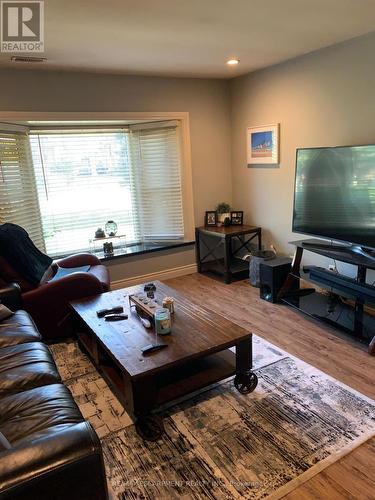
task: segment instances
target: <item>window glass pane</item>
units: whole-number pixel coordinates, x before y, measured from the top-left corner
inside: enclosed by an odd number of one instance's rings
[[[95,230],[99,227],[104,228],[106,221],[113,220],[119,225],[118,234],[126,234],[127,242],[139,240],[139,235],[137,215],[133,209],[133,200],[134,184],[129,162],[128,134],[124,131],[108,131],[110,132],[60,133],[51,133],[35,134],[30,136],[42,221],[47,253],[51,255],[66,254],[89,249],[89,240],[94,237]]]
[[[118,235],[125,235],[127,244],[135,242],[184,239],[184,229],[182,195],[180,142],[178,123],[161,122],[154,124],[137,125],[135,129],[88,130],[44,130],[30,133],[30,140],[46,250],[49,255],[55,256],[90,250],[90,241],[99,227],[103,228],[108,220],[114,220],[118,225]]]

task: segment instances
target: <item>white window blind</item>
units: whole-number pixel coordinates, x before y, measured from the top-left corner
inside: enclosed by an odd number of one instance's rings
[[[118,234],[126,234],[127,241],[137,241],[140,237],[138,216],[134,208],[134,178],[130,167],[128,134],[126,130],[87,130],[31,132],[30,138],[45,241],[48,254],[53,256],[88,250],[90,241],[98,227],[104,228],[106,221],[115,220],[119,226]]]
[[[139,216],[141,230],[144,240],[172,240],[184,238],[184,224],[182,198],[180,141],[178,122],[165,122],[152,124],[130,126],[130,134],[132,162],[137,182],[137,189],[135,199]]]
[[[8,222],[20,225],[26,230],[33,241],[40,250],[45,251],[44,242],[42,234],[41,221],[35,179],[32,162],[29,142],[26,134],[5,132],[0,132],[0,223]]]
[[[119,226],[118,234],[125,234],[127,243],[136,243],[148,240],[175,240],[184,238],[181,174],[180,143],[178,122],[161,122],[149,124],[137,124],[126,129],[40,130],[29,133],[46,251],[51,256],[62,255],[89,249],[89,242],[98,227],[103,227],[108,220],[115,220]]]

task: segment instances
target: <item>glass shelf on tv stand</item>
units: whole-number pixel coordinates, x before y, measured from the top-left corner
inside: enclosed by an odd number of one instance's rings
[[[375,269],[375,254],[371,250],[359,252],[351,251],[353,250],[351,246],[339,245],[330,246],[328,241],[315,239],[293,241],[289,243],[300,249],[330,258],[335,260],[347,263],[357,266],[363,266],[369,269]]]
[[[357,266],[357,284],[366,284],[366,273],[368,269],[375,269],[375,265],[373,260],[361,255],[320,248],[312,248],[315,243],[320,244],[322,240],[310,240],[291,241],[296,248],[291,271],[280,292],[281,301],[315,318],[323,321],[344,331],[349,334],[351,338],[366,344],[370,354],[375,354],[375,328],[374,301],[373,297],[365,293],[365,289],[357,291],[345,286],[345,280],[341,283],[331,281],[310,276],[301,269],[302,256],[304,251],[309,251],[341,262],[345,262]],[[304,291],[306,287],[306,283],[296,290],[294,288],[298,279],[304,280],[307,284],[308,289]],[[306,241],[314,244],[306,246]]]

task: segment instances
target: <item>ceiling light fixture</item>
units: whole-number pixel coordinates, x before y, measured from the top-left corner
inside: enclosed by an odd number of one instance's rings
[[[235,58],[232,58],[228,60],[227,59],[226,64],[230,66],[234,66],[239,64],[240,60]]]

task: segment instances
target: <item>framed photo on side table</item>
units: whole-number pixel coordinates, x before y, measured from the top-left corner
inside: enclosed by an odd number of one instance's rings
[[[216,226],[218,221],[218,216],[216,211],[206,211],[205,214],[205,226]]]
[[[243,225],[243,211],[231,211],[231,225]]]
[[[266,165],[272,165],[277,166],[279,162],[279,123],[266,126],[258,127],[248,127],[247,132],[247,163],[248,167],[252,167]]]

